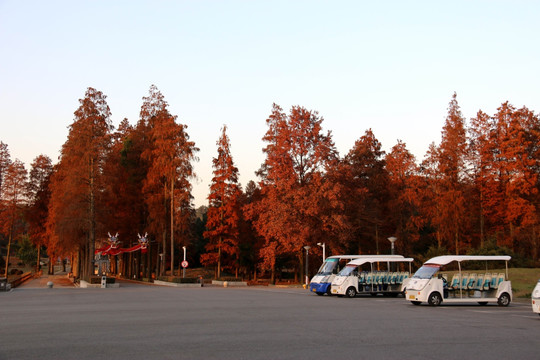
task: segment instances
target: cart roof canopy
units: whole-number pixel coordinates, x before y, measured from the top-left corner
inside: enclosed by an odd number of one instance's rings
[[[399,257],[385,256],[367,256],[369,257],[359,258],[353,260],[346,265],[349,266],[359,266],[365,263],[384,262],[412,262],[415,260],[412,258],[404,258],[403,256]]]
[[[493,256],[487,256],[481,255],[477,256],[473,255],[446,255],[444,256],[438,256],[431,259],[425,262],[425,264],[436,265],[445,265],[455,261],[457,262],[468,261],[509,261],[512,257],[507,255]]]
[[[379,258],[383,257],[400,258],[404,258],[403,255],[337,255],[333,256],[330,256],[325,259],[355,259],[371,257],[377,257]]]

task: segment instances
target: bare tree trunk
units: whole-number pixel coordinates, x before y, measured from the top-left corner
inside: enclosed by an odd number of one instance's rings
[[[147,271],[146,276],[149,280],[151,278],[152,268],[151,259],[151,248],[150,241],[148,244],[146,258],[146,267]]]
[[[174,178],[171,178],[170,193],[170,229],[171,249],[171,276],[174,276]]]
[[[217,278],[218,280],[221,276],[221,250],[222,238],[220,235],[218,246],[218,256],[217,273]]]
[[[483,248],[484,246],[484,214],[483,203],[483,192],[481,188],[480,190],[480,247]]]
[[[40,264],[41,249],[41,245],[39,244],[38,243],[37,250],[37,260],[36,269],[36,273],[39,273],[41,267]]]
[[[10,251],[12,239],[12,232],[13,224],[10,228],[7,251],[6,257],[5,272],[5,276],[7,280],[8,278],[8,272],[10,256]]]
[[[156,256],[156,264],[155,269],[156,277],[158,277],[162,275],[161,272],[160,254],[160,245],[158,241],[157,245]]]
[[[457,229],[454,235],[455,239],[456,255],[459,255],[459,235]]]
[[[161,265],[162,265],[162,273],[165,277],[166,273],[166,255],[167,249],[166,236],[166,232],[164,229],[162,232],[162,245],[163,257]]]
[[[96,227],[95,218],[95,196],[94,189],[95,185],[94,172],[94,161],[93,157],[90,157],[90,191],[89,195],[90,199],[89,210],[89,234],[87,250],[88,254],[87,273],[85,279],[89,280],[89,279],[94,273],[94,261],[93,263],[95,248],[95,225]]]

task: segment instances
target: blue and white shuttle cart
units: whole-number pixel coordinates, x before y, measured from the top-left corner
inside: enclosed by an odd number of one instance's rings
[[[372,257],[387,257],[404,258],[400,255],[337,255],[326,258],[317,273],[311,280],[309,290],[319,295],[325,295],[323,294],[331,295],[331,284],[336,275],[346,263],[354,259]]]
[[[316,274],[313,277],[310,282],[309,289],[312,292],[314,292],[318,295],[322,295],[326,294],[331,295],[331,283],[336,274],[340,271],[340,261],[345,260],[349,261],[356,258],[361,255],[337,255],[335,256],[331,256],[326,258]]]

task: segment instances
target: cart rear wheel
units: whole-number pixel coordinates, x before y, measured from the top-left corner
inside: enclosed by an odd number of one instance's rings
[[[502,293],[497,302],[499,306],[508,306],[510,303],[510,297],[508,293]]]

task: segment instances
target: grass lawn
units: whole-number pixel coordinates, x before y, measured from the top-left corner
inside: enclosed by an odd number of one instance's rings
[[[540,268],[509,268],[509,277],[512,283],[512,289],[514,297],[523,297],[530,298],[533,290],[537,283],[540,278]]]

